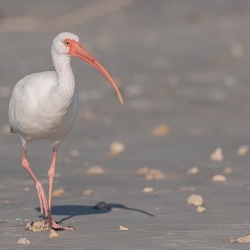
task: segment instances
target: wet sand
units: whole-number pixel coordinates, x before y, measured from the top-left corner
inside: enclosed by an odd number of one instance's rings
[[[1,3],[0,38],[1,45],[0,56],[0,116],[0,159],[0,235],[1,249],[81,249],[133,250],[146,249],[249,249],[249,243],[230,243],[230,239],[250,235],[250,216],[250,157],[247,149],[236,152],[244,145],[250,145],[250,32],[250,1],[217,0],[143,1],[109,1],[103,8],[98,1],[52,1],[37,2],[26,0],[20,5],[17,0]],[[66,226],[74,226],[76,231],[58,232],[58,238],[49,238],[49,232],[31,232],[24,229],[27,222],[39,220],[38,199],[34,184],[21,165],[21,143],[17,135],[9,135],[7,113],[10,91],[18,80],[27,74],[53,69],[50,53],[51,41],[58,32],[69,30],[78,35],[87,49],[99,59],[116,79],[124,96],[124,106],[120,105],[114,91],[100,74],[79,60],[71,59],[81,103],[77,122],[70,134],[65,138],[59,149],[54,189],[62,191],[53,198],[52,212],[55,220]],[[51,149],[48,141],[39,141],[28,145],[27,154],[32,168],[47,190],[48,183],[47,174],[51,158]],[[187,199],[191,194],[202,195],[206,212],[198,213],[196,207],[187,204]],[[125,147],[118,154],[109,152],[112,142],[120,142]],[[30,246],[16,244],[20,238],[25,238],[31,242]],[[108,205],[100,210],[92,208],[102,200]],[[188,170],[193,167],[199,168],[198,174],[187,174]],[[223,175],[222,181],[212,181],[214,175]],[[222,151],[214,157],[210,157],[219,147]],[[144,173],[138,174],[138,169],[145,167]],[[12,24],[11,17],[15,17],[16,25]],[[49,20],[54,20],[47,30]]]

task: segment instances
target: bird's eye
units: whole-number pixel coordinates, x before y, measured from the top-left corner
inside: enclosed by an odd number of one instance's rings
[[[69,45],[71,43],[68,41],[66,41],[66,44]]]

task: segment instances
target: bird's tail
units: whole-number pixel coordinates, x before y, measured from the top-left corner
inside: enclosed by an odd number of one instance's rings
[[[10,132],[12,133],[16,133],[16,132],[12,126],[10,126]]]

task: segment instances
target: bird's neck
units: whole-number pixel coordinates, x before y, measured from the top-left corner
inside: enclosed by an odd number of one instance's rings
[[[58,94],[59,98],[63,99],[65,104],[69,104],[71,101],[74,94],[75,88],[75,83],[74,76],[70,63],[70,56],[57,54],[52,52],[52,57],[55,69],[57,76],[57,85],[55,91],[55,92],[57,96]]]

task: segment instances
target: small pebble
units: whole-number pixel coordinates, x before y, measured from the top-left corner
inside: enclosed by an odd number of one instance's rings
[[[234,171],[234,169],[230,167],[226,167],[223,172],[223,174],[232,174]]]
[[[143,190],[144,193],[150,193],[154,191],[154,188],[150,187],[145,187]]]
[[[223,182],[227,180],[227,178],[225,176],[221,175],[216,175],[212,177],[212,181],[215,182]]]
[[[154,169],[150,169],[150,170],[146,175],[146,179],[151,180],[162,180],[166,179],[166,175],[160,170]]]
[[[52,192],[52,197],[59,197],[64,195],[64,189],[57,189]]]
[[[245,156],[249,151],[249,146],[248,145],[244,145],[240,147],[237,152],[238,156]]]
[[[193,167],[191,168],[187,171],[188,176],[189,175],[197,175],[199,172],[199,168],[195,167]]]
[[[89,197],[93,195],[94,191],[90,189],[89,190],[85,190],[83,193],[83,196],[85,196]]]
[[[122,153],[125,149],[125,145],[123,143],[116,141],[112,143],[111,142],[110,149],[110,156],[114,157],[117,156]]]
[[[196,187],[181,187],[176,190],[180,191],[195,191],[196,189]]]
[[[155,136],[165,136],[169,134],[170,130],[167,124],[162,124],[157,126],[152,130],[152,134]]]
[[[104,170],[101,166],[93,166],[89,168],[86,172],[86,174],[91,175],[97,175],[104,174],[105,171]]]
[[[21,238],[16,242],[19,244],[31,244],[31,242],[25,238]]]
[[[249,243],[250,241],[250,235],[247,235],[247,236],[236,238],[232,238],[230,239],[230,243]]]
[[[51,229],[50,232],[49,238],[55,238],[59,237],[58,233],[53,229]]]
[[[70,162],[70,158],[66,157],[58,157],[57,162],[63,164],[69,164]]]
[[[97,203],[94,207],[94,209],[99,210],[111,210],[111,207],[105,202],[101,202]]]
[[[125,227],[124,227],[121,225],[119,229],[121,230],[125,230],[124,231],[129,229]]]
[[[198,206],[196,210],[198,211],[196,212],[202,213],[206,211],[206,208],[201,206]]]
[[[136,173],[140,175],[145,175],[150,171],[150,167],[146,166],[138,169],[137,169]]]
[[[203,205],[204,201],[203,203],[203,199],[201,195],[192,194],[192,195],[187,198],[187,204],[195,206],[199,206]]]
[[[217,148],[210,156],[210,160],[212,161],[216,161],[219,162],[223,161],[224,158],[223,153],[221,148]]]

